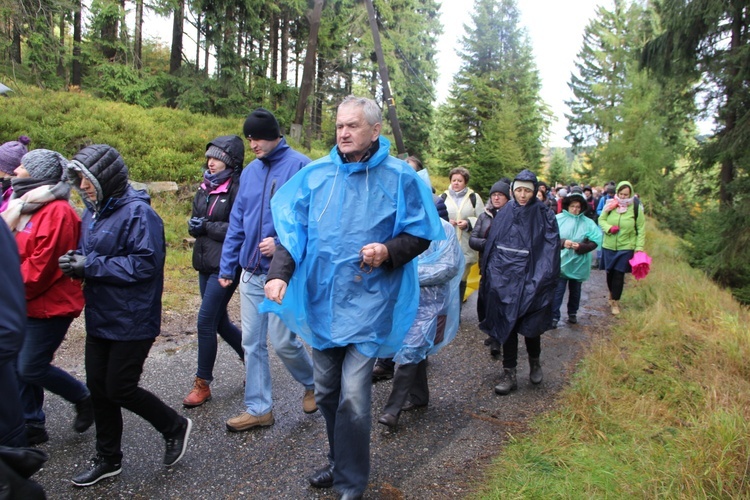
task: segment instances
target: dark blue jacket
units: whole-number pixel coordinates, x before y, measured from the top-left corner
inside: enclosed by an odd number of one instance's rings
[[[85,313],[87,333],[95,337],[123,341],[131,341],[155,338],[160,332],[164,264],[166,251],[163,222],[150,205],[150,199],[146,193],[128,186],[120,198],[110,198],[101,204],[102,208],[96,214],[88,203],[82,218],[82,227],[79,251],[86,256],[84,293],[86,301]]]
[[[4,396],[0,408],[0,445],[17,446],[25,444],[25,424],[16,380],[15,361],[23,343],[27,319],[26,310],[25,289],[21,275],[18,249],[15,240],[6,224],[0,222],[0,253],[3,257],[3,265],[0,265],[0,282],[3,288],[0,299],[0,384],[2,384]]]
[[[240,179],[239,191],[231,211],[229,226],[223,246],[220,268],[220,278],[235,279],[235,271],[240,267],[256,274],[267,274],[272,258],[263,256],[258,249],[259,242],[268,237],[273,237],[279,244],[271,213],[270,201],[275,192],[303,167],[311,161],[308,157],[294,150],[282,138],[278,145],[265,158],[252,160],[243,170]]]

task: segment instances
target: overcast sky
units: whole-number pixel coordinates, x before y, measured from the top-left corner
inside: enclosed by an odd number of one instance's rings
[[[526,29],[532,43],[535,61],[542,81],[541,96],[555,114],[557,121],[551,125],[550,146],[569,146],[565,140],[567,122],[563,114],[569,111],[564,102],[572,97],[567,83],[574,68],[574,61],[582,43],[583,30],[595,13],[597,5],[609,6],[612,0],[516,0],[521,14],[521,25]],[[464,33],[464,24],[469,22],[474,2],[470,0],[442,0],[442,19],[444,32],[438,45],[439,51],[438,63],[440,76],[437,86],[438,101],[442,102],[446,97],[454,73],[460,65],[460,60],[456,54],[459,41]],[[155,36],[169,44],[171,39],[171,19],[159,18],[150,14],[144,24],[144,36]],[[186,54],[192,59],[194,52],[186,39]]]

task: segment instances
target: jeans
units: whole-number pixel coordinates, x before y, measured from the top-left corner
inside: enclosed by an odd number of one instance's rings
[[[227,312],[227,306],[238,284],[239,274],[228,288],[223,288],[218,281],[218,274],[199,273],[199,287],[202,300],[197,319],[198,351],[198,364],[196,376],[210,383],[213,379],[212,372],[216,360],[218,343],[216,336],[217,332],[234,350],[244,360],[244,352],[242,346],[242,333],[231,321]]]
[[[370,466],[370,450],[372,369],[376,359],[367,357],[358,352],[355,345],[351,345],[322,350],[313,349],[313,355],[315,371],[315,392],[317,405],[325,420],[329,444],[329,461],[334,467],[334,487],[339,493],[362,494],[366,488],[368,482]]]
[[[125,408],[146,420],[159,432],[166,437],[178,432],[184,420],[176,411],[165,404],[157,396],[138,386],[144,364],[154,340],[150,339],[135,341],[119,341],[104,339],[87,335],[86,342],[85,362],[87,374],[87,383],[91,392],[96,430],[96,452],[110,463],[120,463],[122,457],[121,444],[123,425],[121,408]]]
[[[292,376],[307,389],[313,389],[315,386],[311,359],[305,347],[295,334],[289,330],[275,314],[261,313],[257,309],[265,297],[265,275],[255,275],[243,270],[240,283],[242,336],[242,345],[245,353],[246,381],[244,402],[248,413],[255,416],[266,415],[272,408],[272,384],[269,364],[267,340],[269,337],[276,353]]]
[[[553,314],[552,318],[553,322],[559,321],[561,316],[560,311],[563,301],[566,289],[567,287],[569,291],[567,306],[567,315],[576,315],[579,308],[581,295],[582,282],[576,280],[564,278],[561,276],[558,280],[557,287],[555,293],[553,305]]]
[[[18,380],[25,421],[44,424],[45,416],[43,409],[44,395],[44,388],[73,403],[81,402],[89,396],[89,391],[85,385],[67,372],[57,367],[51,365],[56,351],[61,344],[73,319],[72,317],[55,317],[51,318],[28,318],[25,339],[17,359]]]

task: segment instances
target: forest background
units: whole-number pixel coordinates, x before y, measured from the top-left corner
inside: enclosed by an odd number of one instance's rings
[[[540,96],[541,84],[528,37],[520,23],[516,0],[475,0],[460,48],[461,62],[445,102],[435,106],[436,41],[442,30],[437,0],[374,0],[377,23],[406,151],[423,158],[433,174],[444,176],[452,166],[467,166],[472,173],[470,185],[483,195],[496,180],[530,167],[549,183],[601,183],[630,179],[657,225],[681,236],[688,260],[746,303],[750,300],[750,206],[748,202],[748,154],[750,150],[748,10],[746,2],[721,0],[613,0],[600,7],[588,24],[569,84],[573,92],[568,119],[570,150],[545,148],[551,116]],[[383,91],[365,4],[360,0],[153,0],[91,0],[0,0],[0,81],[14,89],[12,98],[0,101],[0,141],[30,135],[33,147],[55,149],[70,157],[86,142],[109,142],[122,151],[136,180],[173,180],[185,184],[198,182],[204,144],[216,135],[235,133],[245,114],[258,105],[271,109],[302,149],[315,158],[327,153],[334,141],[335,106],[346,94],[368,95],[383,103]],[[148,8],[174,20],[171,46],[143,39],[142,18]],[[717,123],[711,135],[699,135],[695,124],[709,113]],[[187,58],[182,43],[189,37],[196,52]],[[132,105],[107,109],[98,99]],[[134,27],[124,22],[128,10],[135,10]]]

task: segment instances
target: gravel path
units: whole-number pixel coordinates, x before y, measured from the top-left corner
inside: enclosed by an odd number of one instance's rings
[[[334,499],[338,496],[332,491],[310,488],[305,476],[326,463],[327,443],[324,421],[320,414],[305,415],[300,407],[303,390],[286,371],[275,354],[271,354],[276,422],[272,427],[241,433],[226,432],[225,421],[243,410],[243,365],[222,341],[212,386],[213,399],[198,409],[182,409],[181,401],[191,387],[196,361],[195,313],[187,317],[166,313],[163,335],[152,350],[141,383],[183,414],[193,419],[194,427],[188,451],[182,461],[170,470],[162,466],[163,440],[155,430],[136,416],[124,410],[123,469],[122,475],[82,490],[72,486],[68,479],[94,455],[94,428],[79,436],[71,428],[75,409],[55,395],[47,395],[46,408],[50,441],[39,447],[51,454],[48,464],[33,477],[43,485],[50,498],[117,498],[140,499],[173,498],[187,499],[224,498]],[[518,391],[502,398],[492,392],[501,372],[501,362],[492,358],[483,343],[485,335],[476,328],[475,295],[465,304],[460,331],[455,341],[431,359],[429,369],[431,400],[427,409],[403,414],[396,432],[390,432],[376,422],[391,388],[391,381],[377,383],[373,389],[372,466],[366,499],[462,498],[482,484],[485,467],[500,453],[506,436],[526,431],[531,417],[555,407],[557,393],[563,388],[592,337],[600,331],[607,313],[604,272],[596,270],[584,285],[578,325],[561,324],[561,328],[545,333],[542,343],[543,384],[533,387],[528,380],[528,362],[521,342]],[[84,379],[81,326],[77,321],[55,362]],[[237,300],[232,301],[233,317],[238,319]]]

